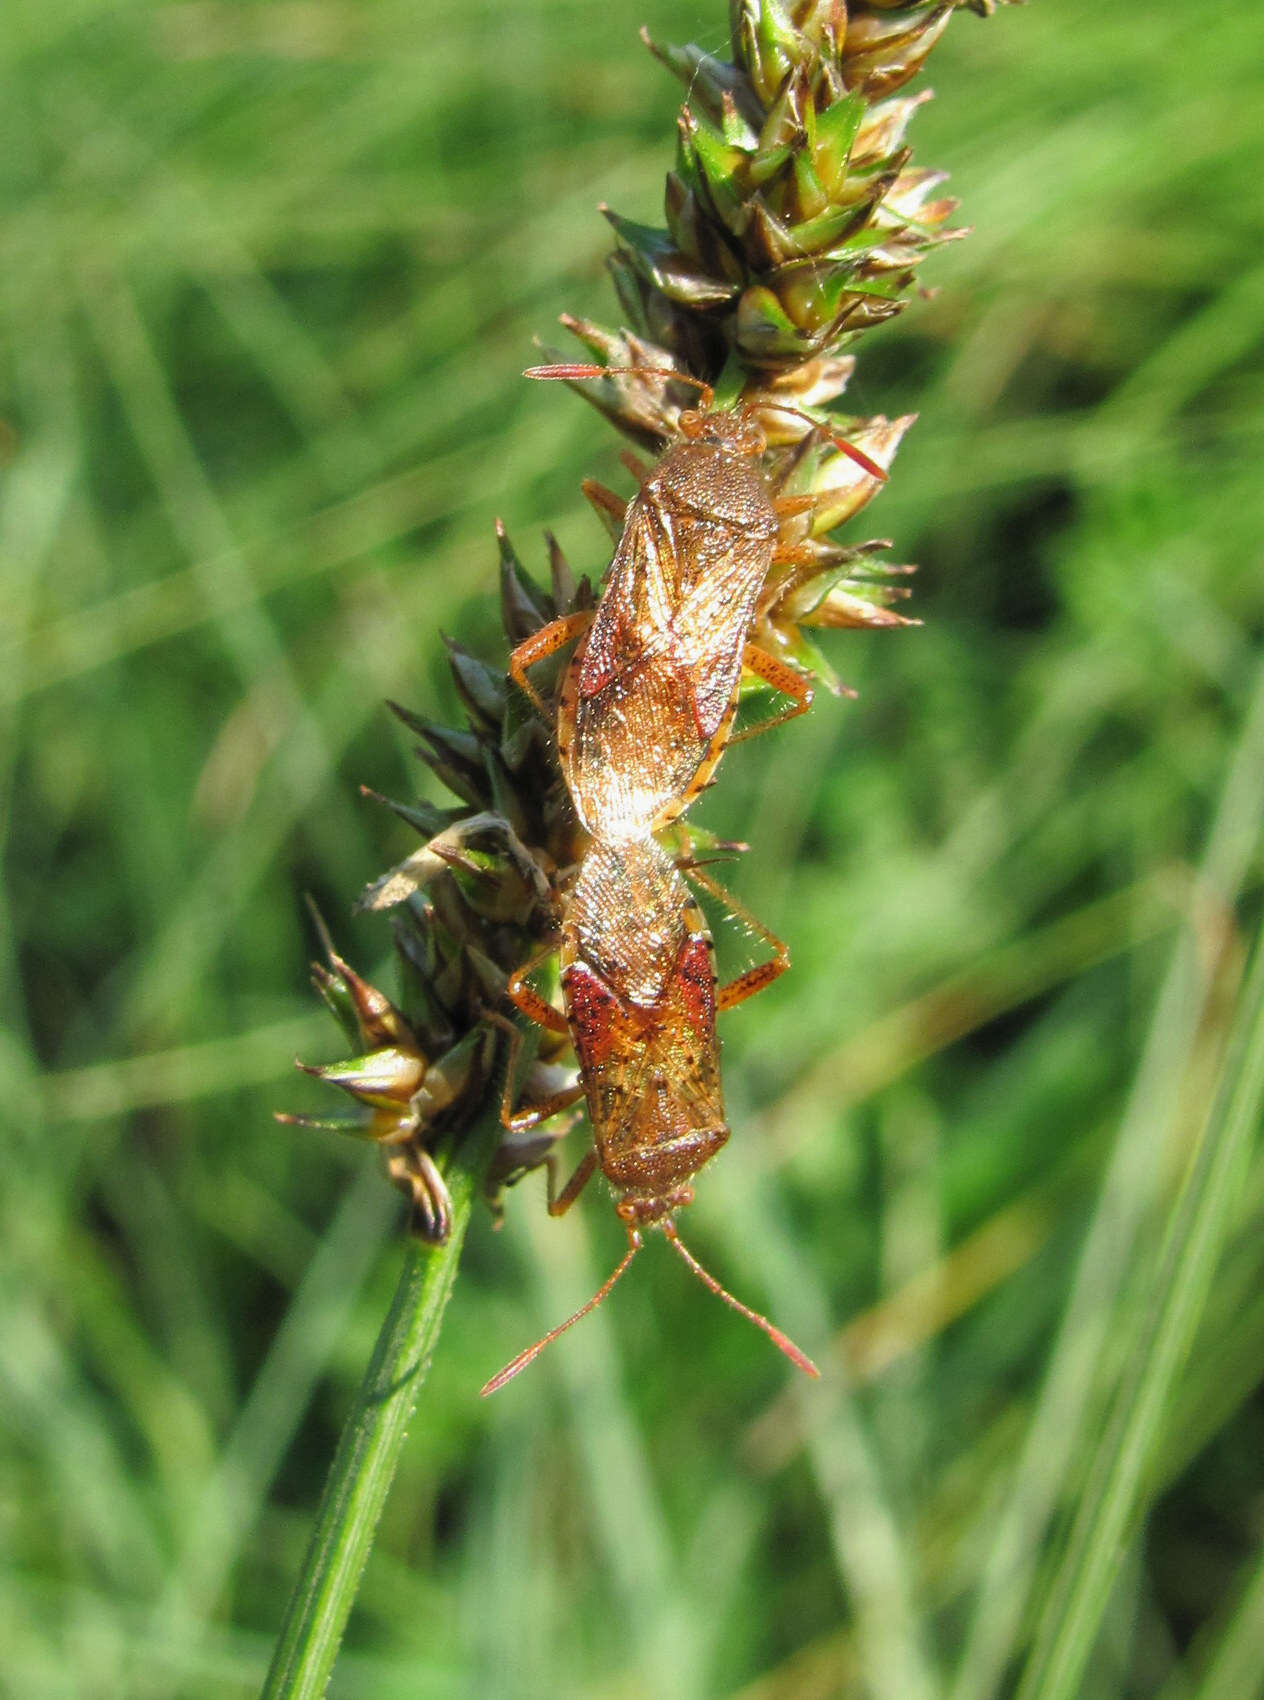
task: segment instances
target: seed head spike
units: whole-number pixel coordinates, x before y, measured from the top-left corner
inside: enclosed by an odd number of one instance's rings
[[[813,1378],[819,1379],[820,1369],[788,1337],[765,1317],[746,1306],[729,1293],[696,1259],[680,1238],[673,1222],[669,1220],[662,1223],[664,1234],[692,1272],[712,1293],[766,1334],[779,1349],[800,1369]]]
[[[629,1249],[619,1264],[595,1294],[571,1316],[521,1353],[480,1389],[480,1397],[486,1397],[496,1392],[525,1368],[554,1340],[569,1329],[602,1302],[625,1272],[633,1258],[641,1248],[643,1242],[636,1230],[629,1230]]]

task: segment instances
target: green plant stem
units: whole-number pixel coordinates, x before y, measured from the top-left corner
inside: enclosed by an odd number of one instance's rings
[[[1172,1388],[1188,1353],[1241,1189],[1264,1098],[1264,932],[1259,938],[1208,1123],[1173,1213],[1171,1227],[1112,1420],[1102,1435],[1017,1700],[1071,1700],[1078,1693],[1123,1551],[1143,1501],[1144,1484],[1162,1434]]]
[[[396,1291],[330,1469],[305,1557],[288,1604],[277,1647],[262,1690],[263,1700],[319,1700],[329,1679],[421,1387],[424,1382],[454,1280],[471,1209],[481,1193],[486,1169],[503,1133],[494,1101],[467,1135],[445,1174],[452,1202],[452,1233],[443,1248],[409,1244]]]
[[[1257,1558],[1249,1578],[1200,1684],[1192,1700],[1255,1700],[1264,1687],[1264,1555],[1263,1551]]]

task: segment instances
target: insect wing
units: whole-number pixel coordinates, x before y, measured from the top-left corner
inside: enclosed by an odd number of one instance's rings
[[[625,673],[637,667],[645,655],[659,652],[671,629],[673,614],[680,598],[677,586],[677,561],[673,540],[654,504],[643,491],[629,505],[626,521],[594,622],[587,639],[579,669],[579,693],[581,700],[590,699],[609,689]]]
[[[717,732],[734,697],[744,649],[757,601],[771,563],[773,543],[727,524],[713,522],[694,528],[694,558],[698,567],[693,585],[682,599],[674,624],[674,651],[692,676],[693,718],[701,741],[708,742]]]

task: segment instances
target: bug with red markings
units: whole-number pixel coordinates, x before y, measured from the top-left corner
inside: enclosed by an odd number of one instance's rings
[[[675,1226],[675,1214],[693,1200],[693,1177],[729,1140],[720,1080],[716,1010],[733,1007],[775,979],[789,963],[785,947],[736,905],[734,910],[769,942],[774,954],[722,988],[717,986],[710,933],[696,901],[671,857],[651,838],[623,841],[594,840],[564,901],[559,954],[563,1012],[544,999],[528,982],[539,956],[512,976],[507,991],[520,1010],[543,1027],[570,1035],[580,1067],[579,1083],[517,1109],[512,1099],[518,1031],[506,1081],[501,1118],[512,1134],[535,1126],[585,1097],[594,1142],[560,1192],[549,1161],[549,1214],[564,1214],[599,1168],[617,1195],[615,1208],[627,1231],[629,1249],[615,1271],[586,1305],[513,1360],[481,1390],[493,1393],[529,1364],[544,1347],[602,1301],[641,1249],[646,1229],[658,1229],[707,1288],[766,1333],[798,1367],[815,1376],[816,1367],[778,1328],[729,1294],[688,1252]],[[695,867],[693,875],[719,895],[728,897]]]
[[[593,835],[577,872],[559,895],[561,1012],[530,987],[534,961],[509,979],[508,997],[542,1027],[570,1036],[579,1066],[579,1081],[521,1111],[511,1107],[512,1064],[501,1114],[511,1134],[529,1128],[586,1097],[594,1144],[559,1193],[550,1161],[549,1212],[567,1210],[598,1167],[615,1190],[630,1244],[623,1261],[591,1302],[495,1376],[483,1391],[494,1392],[607,1293],[640,1249],[645,1228],[658,1228],[707,1286],[766,1332],[801,1369],[815,1368],[772,1324],[731,1297],[685,1250],[674,1217],[693,1197],[692,1178],[729,1139],[720,1085],[716,1012],[752,994],[787,967],[786,948],[746,915],[744,920],[773,946],[772,959],[717,990],[706,923],[679,871],[652,835],[674,821],[707,783],[732,733],[743,665],[786,694],[791,707],[743,733],[761,730],[810,706],[812,690],[798,672],[749,642],[755,610],[772,566],[807,559],[800,544],[781,542],[782,522],[815,506],[815,497],[778,497],[762,465],[767,437],[754,407],[714,409],[711,387],[689,378],[702,392],[703,406],[680,414],[681,438],[650,471],[633,464],[641,486],[622,514],[622,533],[598,608],[553,621],[514,650],[509,671],[546,719],[552,719],[526,670],[579,638],[560,685],[555,724],[560,763],[579,822]],[[583,378],[621,369],[562,366],[533,369],[533,376]],[[838,441],[877,480],[886,475],[859,450]]]
[[[813,507],[816,497],[775,495],[762,464],[768,441],[755,406],[715,409],[712,387],[665,368],[658,376],[698,385],[702,405],[679,414],[680,438],[649,472],[634,464],[641,486],[626,507],[622,533],[597,610],[555,620],[513,651],[511,676],[548,717],[527,669],[579,639],[562,681],[556,719],[559,757],[577,814],[586,828],[605,837],[634,838],[659,830],[682,812],[709,781],[732,733],[740,675],[747,668],[789,699],[789,707],[736,736],[745,737],[807,710],[813,687],[797,670],[749,640],[759,596],[773,565],[803,559],[801,545],[780,540],[782,522]],[[611,375],[625,368],[557,365],[530,369],[529,376],[572,379]],[[879,481],[885,471],[853,445],[838,437],[835,445]]]

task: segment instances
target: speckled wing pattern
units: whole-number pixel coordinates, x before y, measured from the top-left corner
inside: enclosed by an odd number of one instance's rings
[[[725,742],[750,622],[776,546],[776,515],[758,469],[708,444],[684,444],[669,453],[628,508],[625,527],[596,617],[567,675],[559,715],[562,764],[579,817],[594,834],[624,838],[642,836],[662,827],[685,808],[710,775]]]

